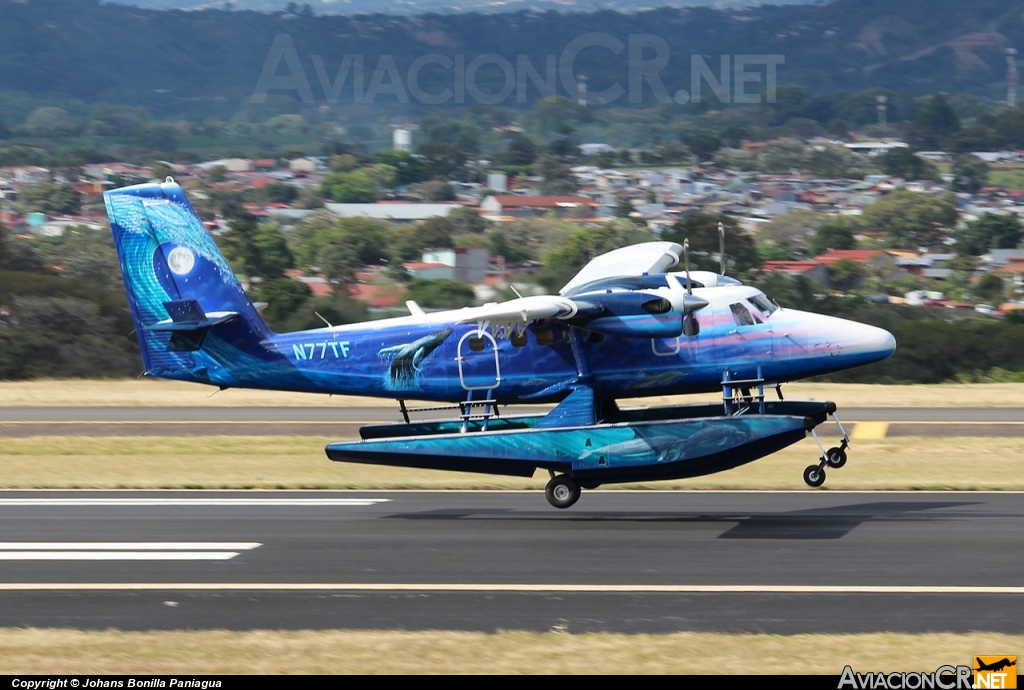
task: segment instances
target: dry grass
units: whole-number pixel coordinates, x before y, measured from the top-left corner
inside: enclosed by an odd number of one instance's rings
[[[146,437],[118,438],[38,437],[5,439],[0,449],[0,488],[209,488],[424,489],[542,489],[548,477],[541,471],[531,479],[329,462],[322,450],[329,438],[283,437],[212,437]],[[846,468],[828,471],[827,489],[928,490],[1024,490],[1024,438],[896,438],[873,441],[855,441]],[[692,489],[807,489],[801,478],[802,469],[816,459],[819,452],[812,440],[806,440],[779,453],[733,470],[694,479],[611,486],[607,488]]]
[[[656,674],[758,673],[767,674],[839,674],[847,663],[856,671],[932,671],[944,664],[970,664],[974,654],[1014,654],[1024,647],[1024,636],[983,633],[958,634],[750,635],[683,633],[660,635],[584,634],[505,632],[490,634],[467,632],[321,631],[88,632],[62,629],[0,629],[0,654],[6,674],[223,674],[508,673],[583,674],[635,673]]]
[[[210,407],[395,406],[394,400],[357,397],[235,389],[215,393],[217,389],[209,386],[155,379],[133,380],[43,380],[27,382],[0,382],[0,407],[17,406],[99,406]],[[788,399],[805,398],[834,401],[842,407],[1024,407],[1024,383],[915,385],[911,386],[888,386],[860,384],[793,383],[783,387]],[[625,404],[660,404],[720,400],[720,394],[649,398],[625,402]]]

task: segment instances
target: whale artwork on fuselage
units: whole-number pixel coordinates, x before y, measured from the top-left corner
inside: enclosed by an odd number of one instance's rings
[[[698,476],[737,467],[799,441],[837,411],[832,403],[782,400],[779,384],[883,360],[895,351],[895,339],[887,331],[851,321],[780,307],[758,289],[709,271],[670,270],[686,257],[683,245],[650,241],[595,257],[556,295],[539,295],[454,310],[426,312],[410,301],[410,316],[289,333],[270,331],[179,187],[169,180],[108,191],[104,196],[147,375],[219,386],[389,398],[399,402],[402,422],[363,426],[360,441],[330,443],[325,451],[331,460],[526,476],[545,469],[550,475],[546,498],[558,508],[573,505],[583,489],[615,483]],[[722,391],[723,403],[621,409],[618,399]],[[805,482],[818,487],[825,479],[825,469],[846,463],[846,432],[841,443],[804,470]],[[406,399],[448,404],[455,412],[448,420],[412,420]],[[507,404],[555,404],[530,415],[499,415]],[[777,400],[766,400],[765,388],[780,390]]]

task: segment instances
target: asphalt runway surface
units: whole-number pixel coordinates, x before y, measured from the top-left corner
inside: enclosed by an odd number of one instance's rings
[[[169,436],[248,435],[267,436],[294,435],[358,438],[359,427],[365,424],[401,421],[397,407],[241,407],[207,408],[170,407],[0,407],[0,437],[22,437],[52,435],[79,436]],[[1024,434],[1024,408],[847,408],[839,410],[840,419],[857,438],[877,438],[905,436],[943,436],[1012,437]],[[504,415],[528,414],[549,409],[543,407],[511,406],[501,410]],[[865,424],[860,434],[856,426]],[[413,418],[428,418],[427,413]]]
[[[964,631],[1024,632],[1024,584],[1020,555],[1024,550],[1024,492],[585,492],[577,506],[563,512],[547,506],[541,492],[370,492],[0,491],[0,626],[65,626],[89,629],[406,629],[664,632],[685,631],[808,633]]]

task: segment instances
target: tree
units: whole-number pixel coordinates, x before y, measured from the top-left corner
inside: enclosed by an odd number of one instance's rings
[[[986,213],[976,220],[968,222],[966,226],[957,232],[955,249],[958,253],[976,256],[987,253],[991,248],[1007,249],[1016,247],[1024,236],[1024,227],[1019,219],[1014,216]]]
[[[778,139],[766,143],[758,157],[757,166],[762,171],[772,173],[788,173],[803,166],[805,160],[806,152],[804,145],[797,140],[789,139]]]
[[[264,313],[271,321],[279,324],[289,319],[311,296],[311,290],[305,283],[282,277],[267,282],[261,283],[256,291],[258,299],[268,303]]]
[[[418,278],[411,281],[408,286],[408,293],[409,299],[415,300],[420,306],[432,308],[451,309],[472,305],[475,299],[473,288],[463,282],[445,279],[437,280],[429,280]]]
[[[567,125],[574,128],[580,124],[590,121],[591,117],[589,110],[575,101],[562,96],[551,96],[540,99],[535,103],[528,116],[528,121],[531,129],[541,134],[546,134],[558,132]]]
[[[817,230],[811,240],[809,249],[813,257],[822,254],[831,249],[852,249],[857,245],[854,236],[854,224],[849,221],[835,219],[826,221]]]
[[[151,168],[152,178],[162,181],[168,177],[173,175],[173,171],[167,163],[162,162],[158,162]]]
[[[839,119],[833,119],[827,124],[826,132],[831,136],[841,139],[846,139],[849,135],[849,125],[845,120]]]
[[[433,217],[416,224],[416,237],[421,249],[449,248],[453,247],[452,237],[455,233],[455,225],[451,220],[445,217]]]
[[[959,119],[953,110],[945,94],[940,93],[932,96],[926,100],[914,117],[913,122],[921,144],[930,148],[937,148],[949,137],[955,134],[960,128]]]
[[[881,157],[882,166],[886,175],[907,180],[914,180],[927,179],[934,180],[938,179],[938,172],[934,165],[919,156],[908,147],[897,147],[890,150]]]
[[[406,151],[390,149],[377,154],[377,163],[391,166],[397,170],[397,183],[404,186],[427,179],[423,160]]]
[[[42,272],[44,268],[44,262],[31,242],[12,236],[8,229],[0,223],[0,270],[35,272]]]
[[[236,213],[229,223],[230,230],[218,238],[218,243],[233,269],[242,273],[251,278],[257,277],[269,281],[281,277],[285,269],[294,266],[294,258],[283,235],[272,225],[257,225],[256,218],[243,210]]]
[[[936,197],[900,189],[885,196],[866,208],[863,214],[863,222],[866,229],[880,231],[886,233],[892,246],[904,248],[916,248],[922,246],[930,246],[940,241],[947,230],[955,226],[958,215],[956,207],[948,195]]]
[[[740,230],[736,220],[728,216],[716,216],[699,213],[681,218],[667,231],[662,234],[662,239],[682,244],[685,240],[689,239],[690,268],[696,270],[705,270],[718,272],[720,268],[719,258],[720,242],[718,223],[722,223],[725,230],[725,252],[727,259],[727,273],[742,274],[758,265],[760,261],[757,250],[751,237]]]
[[[137,142],[142,148],[153,151],[166,152],[173,152],[177,150],[178,143],[175,129],[171,125],[163,124],[157,124],[146,128],[139,132],[136,138]]]
[[[419,194],[426,201],[450,201],[456,198],[455,191],[451,184],[437,180],[429,180],[429,181],[412,185],[409,190],[411,194]]]
[[[829,265],[827,269],[829,280],[833,287],[843,291],[847,291],[855,287],[864,276],[864,270],[861,265],[849,259],[842,259]]]
[[[809,149],[805,166],[808,171],[821,177],[830,178],[846,177],[851,176],[851,168],[853,167],[854,155],[845,146],[827,145],[814,146]]]
[[[483,233],[486,229],[488,224],[486,220],[474,209],[462,206],[457,206],[450,211],[447,217],[453,224],[455,234],[478,233]]]
[[[327,176],[322,183],[321,190],[325,196],[339,203],[371,203],[377,200],[378,196],[377,186],[371,176],[361,170],[333,173]]]
[[[271,182],[265,186],[263,192],[268,202],[273,203],[291,203],[300,195],[298,190],[295,186],[277,182]]]
[[[712,130],[706,129],[698,129],[684,134],[683,141],[690,149],[693,154],[697,157],[698,161],[710,160],[713,155],[722,145],[722,141]]]
[[[226,178],[227,168],[221,165],[211,166],[207,172],[207,181],[213,184],[223,182]]]
[[[530,252],[526,247],[510,242],[506,234],[503,230],[497,230],[491,236],[491,253],[497,257],[503,257],[507,262],[516,263],[524,262],[530,259]]]
[[[576,271],[596,256],[623,247],[651,240],[651,235],[648,231],[638,228],[634,224],[615,220],[597,227],[575,230],[562,246],[545,257],[545,266],[560,275]]]
[[[384,188],[392,188],[396,185],[398,178],[398,169],[388,164],[379,163],[361,170],[367,174],[377,187]]]
[[[531,139],[519,133],[516,133],[507,139],[507,152],[502,154],[502,158],[505,163],[509,165],[528,165],[534,162],[536,155],[536,147]]]
[[[539,157],[534,166],[536,170],[544,179],[542,187],[543,194],[568,195],[576,192],[576,181],[570,165],[556,156],[546,153]]]
[[[275,279],[282,275],[286,269],[294,267],[294,258],[283,235],[274,225],[264,224],[257,228],[252,240],[258,261],[254,267],[258,275],[266,280]]]
[[[631,201],[628,197],[621,197],[618,201],[614,213],[617,218],[629,218],[632,213],[636,211]]]
[[[463,177],[466,172],[464,167],[466,160],[465,155],[455,147],[449,144],[431,142],[420,147],[418,154],[423,158],[425,169],[425,176],[430,179],[440,180],[445,182]]]
[[[954,177],[954,185],[958,191],[976,192],[987,183],[989,170],[988,164],[976,156],[969,154],[962,154],[955,157],[952,168],[952,173]]]
[[[1003,280],[999,277],[991,273],[987,273],[979,278],[972,291],[980,298],[997,304],[1002,301],[1004,290]]]
[[[329,167],[332,172],[345,172],[359,167],[359,159],[355,156],[351,154],[335,154],[330,156],[329,161]]]
[[[23,185],[19,190],[19,202],[26,212],[38,212],[50,215],[76,214],[81,208],[81,194],[70,185],[66,184],[56,184],[49,182],[41,182],[33,184]]]

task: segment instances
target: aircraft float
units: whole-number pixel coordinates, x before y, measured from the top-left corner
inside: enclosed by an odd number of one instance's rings
[[[147,375],[219,386],[391,398],[398,401],[403,421],[361,427],[361,440],[329,443],[325,450],[330,460],[530,477],[540,468],[551,474],[545,495],[553,507],[568,508],[587,490],[606,484],[692,477],[727,470],[768,455],[812,435],[821,449],[820,460],[804,469],[804,481],[815,488],[825,481],[825,469],[844,466],[849,442],[832,402],[783,400],[780,384],[883,360],[895,352],[895,338],[885,330],[847,320],[780,307],[758,290],[725,276],[725,252],[720,273],[688,270],[688,248],[672,242],[649,242],[619,249],[595,258],[555,295],[531,296],[456,310],[426,312],[410,301],[410,316],[288,333],[270,331],[176,182],[166,181],[109,190],[104,196]],[[722,403],[622,408],[617,399],[722,391]],[[839,446],[825,450],[814,429],[832,415],[843,438]],[[553,408],[522,416],[501,416],[503,405],[556,403]],[[416,421],[409,414],[441,408],[459,412],[446,420]],[[409,409],[405,400],[429,401],[451,406]],[[778,391],[778,400],[766,400],[765,389]],[[684,271],[669,272],[683,258]]]

